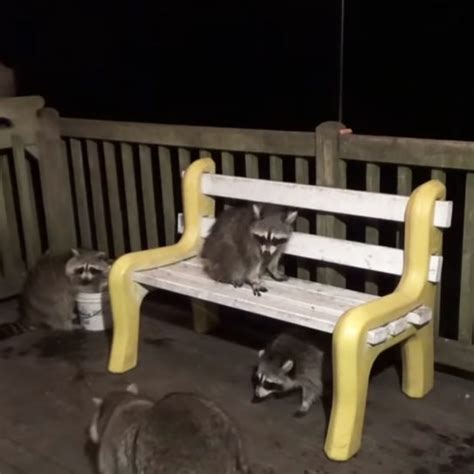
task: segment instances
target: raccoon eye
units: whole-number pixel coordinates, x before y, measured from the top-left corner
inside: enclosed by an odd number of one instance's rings
[[[83,273],[84,272],[84,268],[82,265],[81,267],[77,267],[74,271],[74,274],[79,275]]]
[[[256,234],[253,234],[254,237],[258,243],[262,245],[266,242],[266,238],[264,236]]]
[[[93,275],[97,275],[99,274],[103,272],[99,269],[94,267],[90,267],[89,269],[91,274]]]
[[[275,245],[281,245],[285,244],[288,240],[287,238],[273,238],[271,241],[272,244]]]
[[[283,386],[282,384],[273,382],[269,382],[265,380],[262,384],[262,387],[267,390],[281,390]]]

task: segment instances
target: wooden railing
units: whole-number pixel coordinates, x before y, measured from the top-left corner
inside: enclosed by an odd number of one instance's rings
[[[341,134],[342,124],[331,122],[321,124],[314,133],[234,129],[115,122],[60,118],[56,123],[63,142],[54,148],[53,132],[49,133],[50,140],[31,163],[33,171],[21,174],[20,153],[7,151],[8,159],[0,159],[2,191],[0,195],[0,230],[3,243],[4,223],[16,231],[8,238],[21,242],[31,231],[40,241],[40,247],[59,248],[75,245],[105,249],[114,257],[129,251],[169,244],[176,241],[176,216],[181,211],[180,174],[191,162],[201,156],[213,156],[219,171],[225,174],[396,193],[407,195],[419,184],[434,177],[446,183],[449,199],[454,201],[453,227],[444,233],[444,266],[437,323],[437,361],[474,372],[474,210],[474,143]],[[379,222],[355,223],[351,218],[302,212],[297,221],[297,230],[398,247],[403,245],[403,228]],[[391,276],[290,259],[287,272],[302,277],[379,294],[392,290],[397,281]],[[15,273],[19,260],[28,266],[27,251],[22,246],[13,253],[2,252],[1,268],[3,276]],[[40,163],[40,202],[35,202],[36,216],[18,203],[31,201],[34,188],[36,160]],[[1,288],[10,278],[0,278],[0,297],[8,293]],[[54,130],[54,118],[50,111],[49,130]],[[48,158],[48,149],[53,158],[60,149],[61,160]],[[25,191],[25,182],[29,182],[30,198]],[[47,225],[41,231],[42,214]]]
[[[45,249],[50,248],[58,251],[65,250],[73,240],[73,221],[71,196],[66,191],[68,178],[67,165],[61,147],[61,141],[59,133],[59,116],[55,110],[44,108],[44,100],[40,97],[20,97],[0,100],[0,299],[18,294],[20,290],[28,268],[32,266]]]
[[[95,245],[110,251],[115,256],[127,251],[172,243],[176,238],[176,215],[181,210],[180,173],[196,158],[210,155],[216,160],[219,171],[226,174],[277,179],[295,179],[300,182],[308,182],[311,175],[309,168],[314,165],[315,148],[314,133],[227,129],[92,121],[85,120],[61,119],[61,128],[71,172],[79,243],[86,246]],[[305,224],[300,220],[300,226]]]

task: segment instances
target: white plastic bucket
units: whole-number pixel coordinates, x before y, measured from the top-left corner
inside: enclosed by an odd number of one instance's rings
[[[77,308],[81,326],[86,330],[91,331],[103,331],[108,328],[110,328],[112,324],[108,293],[104,292],[105,293],[79,293],[76,298]]]

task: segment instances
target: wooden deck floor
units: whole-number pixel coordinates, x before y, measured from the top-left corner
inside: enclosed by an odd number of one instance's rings
[[[85,430],[93,410],[91,397],[135,381],[143,392],[158,397],[170,391],[196,390],[214,399],[239,421],[255,473],[308,474],[434,474],[439,473],[470,474],[474,473],[474,381],[438,372],[435,390],[423,400],[410,400],[400,392],[397,372],[391,365],[374,375],[371,382],[362,449],[358,455],[347,463],[335,463],[326,459],[322,450],[326,425],[325,411],[321,405],[317,405],[305,419],[295,419],[292,415],[298,405],[298,396],[292,396],[255,405],[250,403],[251,395],[250,374],[256,360],[254,344],[241,333],[231,330],[221,335],[201,336],[194,333],[184,324],[169,323],[169,319],[181,322],[189,317],[176,307],[152,304],[145,306],[141,335],[140,364],[137,369],[121,376],[108,374],[105,370],[108,343],[104,334],[60,337],[50,333],[28,334],[0,343],[0,474],[32,473],[41,474],[93,473],[85,447]],[[0,304],[0,321],[14,316],[14,302]],[[166,315],[165,321],[156,314]]]

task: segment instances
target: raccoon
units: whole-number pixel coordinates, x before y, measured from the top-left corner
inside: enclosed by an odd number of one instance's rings
[[[297,216],[297,211],[285,210],[278,206],[254,204],[250,206],[230,208],[224,211],[217,219],[204,243],[201,255],[204,261],[204,269],[212,279],[225,283],[229,283],[236,287],[241,287],[245,283],[250,284],[254,294],[258,296],[267,291],[261,280],[266,270],[275,280],[280,281],[286,280],[287,276],[278,269],[280,258],[292,232],[292,226]]]
[[[323,395],[324,384],[330,376],[327,363],[330,358],[329,353],[330,344],[321,340],[313,331],[300,328],[294,328],[279,334],[266,348],[259,351],[259,358],[258,365],[255,375],[255,385],[253,402],[259,402],[273,394],[280,394],[299,389],[303,392],[301,404],[294,416],[300,417],[306,415],[315,401]]]
[[[97,409],[89,429],[90,440],[97,445],[97,465],[99,474],[250,474],[243,449],[239,432],[228,416],[212,401],[191,393],[170,393],[157,402],[138,396],[137,385],[131,384],[126,391],[109,393],[104,399],[94,399]]]
[[[45,254],[30,271],[27,277],[20,297],[19,306],[20,316],[18,322],[5,323],[0,325],[0,340],[41,327],[60,330],[71,330],[77,327],[74,323],[75,298],[79,292],[100,292],[107,288],[110,265],[105,253],[100,251],[72,249],[67,255],[55,255]]]

